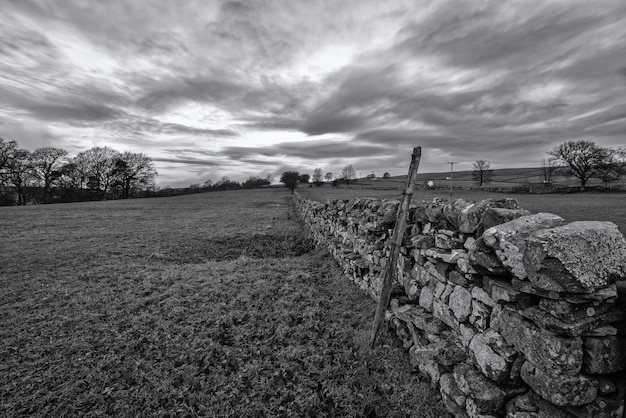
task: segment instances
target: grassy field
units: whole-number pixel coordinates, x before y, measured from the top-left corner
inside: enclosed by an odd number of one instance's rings
[[[210,193],[168,198],[0,208],[0,417],[147,416],[162,417],[365,416],[432,417],[447,416],[437,393],[409,367],[406,352],[387,336],[387,346],[369,350],[367,342],[375,304],[343,278],[327,254],[312,248],[303,236],[285,189]]]
[[[453,190],[452,198],[447,190],[438,190],[418,190],[414,192],[413,201],[431,201],[436,197],[447,199],[463,199],[476,201],[488,198],[501,198],[510,197],[518,199],[520,206],[534,213],[541,212],[551,212],[559,215],[568,221],[590,220],[607,221],[615,223],[623,234],[626,234],[626,193],[611,193],[593,192],[566,194],[512,194],[488,192],[477,190]],[[325,186],[320,188],[311,188],[307,187],[299,188],[298,192],[311,199],[323,202],[340,198],[345,199],[351,199],[359,197],[370,197],[390,199],[401,199],[400,190],[381,190],[365,189],[357,187],[349,188],[342,186],[335,188]]]

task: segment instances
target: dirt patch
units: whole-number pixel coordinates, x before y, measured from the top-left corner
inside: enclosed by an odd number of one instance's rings
[[[162,253],[152,255],[162,261],[175,262],[195,262],[235,260],[243,256],[256,259],[294,257],[303,255],[314,249],[314,243],[300,234],[292,235],[258,234],[247,236],[243,235],[233,236],[217,237],[180,244],[168,248]]]

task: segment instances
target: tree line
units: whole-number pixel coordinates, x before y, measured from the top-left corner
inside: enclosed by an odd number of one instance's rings
[[[308,174],[302,174],[296,171],[287,171],[282,173],[280,181],[282,183],[293,193],[295,189],[300,183],[313,185],[317,187],[321,186],[326,182],[334,186],[336,186],[341,183],[345,183],[349,186],[351,182],[356,181],[357,173],[354,167],[350,164],[343,168],[339,177],[335,177],[332,172],[328,172],[324,175],[323,170],[319,168],[314,169],[312,177]],[[387,173],[384,173],[384,178],[389,178],[391,174]],[[375,178],[375,175],[371,174],[366,177],[369,178]]]
[[[71,158],[67,158],[68,152],[58,147],[42,147],[31,152],[20,147],[16,141],[8,141],[0,138],[0,205],[24,205],[30,203],[49,203],[112,199],[124,199],[143,196],[154,188],[154,180],[157,174],[151,158],[141,153],[121,152],[108,147],[94,147],[82,152]]]
[[[581,140],[577,141],[569,141],[559,145],[549,152],[550,158],[542,162],[542,172],[544,179],[544,183],[551,184],[553,175],[561,170],[566,175],[579,179],[580,190],[584,192],[587,182],[592,178],[600,179],[607,188],[609,184],[618,181],[626,170],[626,149],[622,148],[615,149],[608,147],[602,147],[591,141]]]
[[[541,169],[542,182],[545,187],[552,187],[554,176],[561,175],[578,179],[580,191],[584,191],[589,180],[595,177],[603,182],[604,186],[608,188],[609,184],[618,181],[626,171],[626,149],[622,148],[601,147],[592,141],[584,140],[577,141],[568,141],[557,146],[547,153],[550,157],[542,160]],[[480,187],[490,182],[493,178],[494,174],[489,161],[477,160],[472,166],[472,177],[476,185]]]

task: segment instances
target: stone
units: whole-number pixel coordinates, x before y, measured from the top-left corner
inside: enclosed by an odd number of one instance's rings
[[[457,223],[459,231],[465,233],[474,233],[478,228],[484,213],[484,212],[490,208],[496,208],[515,209],[519,208],[518,200],[511,198],[505,198],[503,199],[487,199],[480,201],[475,204],[463,206],[457,217]]]
[[[538,303],[539,308],[548,313],[552,316],[566,322],[573,322],[606,312],[611,306],[611,304],[601,304],[597,302],[591,302],[583,304],[576,304],[561,300],[542,298]]]
[[[472,305],[472,297],[470,292],[466,288],[457,285],[452,292],[449,299],[449,304],[450,308],[459,322],[465,322],[469,317],[471,313]]]
[[[582,341],[581,337],[571,338],[558,336],[548,331],[542,330],[535,324],[525,319],[518,313],[505,307],[501,309],[494,309],[492,313],[491,326],[502,334],[506,342],[514,347],[518,351],[524,354],[527,360],[540,365],[547,372],[552,375],[575,375],[581,371],[583,358]]]
[[[617,392],[617,387],[615,383],[612,379],[605,377],[598,377],[599,386],[598,388],[598,392],[603,395],[612,394]]]
[[[467,250],[469,251],[470,249],[473,245],[475,241],[475,238],[471,236],[468,236],[464,243],[463,247]]]
[[[558,406],[574,406],[583,405],[591,402],[596,398],[598,389],[598,384],[597,380],[583,375],[558,375],[547,373],[527,360],[522,366],[521,373],[522,379],[536,392],[544,399]]]
[[[442,249],[449,250],[453,248],[453,241],[452,237],[446,234],[438,233],[436,234],[435,235],[435,246],[438,248]]]
[[[621,371],[626,368],[626,337],[620,336],[609,336],[600,338],[590,337],[583,338],[584,355],[583,362],[583,369],[587,372],[593,374],[606,374]]]
[[[433,302],[433,315],[454,330],[457,331],[459,330],[459,323],[453,313],[446,304],[436,298]]]
[[[455,270],[451,270],[448,275],[448,281],[452,283],[461,286],[466,287],[468,286],[469,282],[465,277],[464,275],[459,272]]]
[[[477,235],[483,235],[484,231],[494,226],[508,222],[523,216],[531,215],[531,212],[523,209],[513,209],[492,207],[485,210],[482,215],[476,230]]]
[[[446,290],[447,286],[448,285],[442,282],[438,281],[434,283],[433,294],[434,292],[434,297],[438,299],[442,299],[442,296]]]
[[[461,342],[464,347],[468,347],[476,332],[474,328],[465,324],[460,324],[459,330],[461,339]]]
[[[504,404],[505,398],[505,392],[481,373],[474,367],[465,363],[462,363],[454,367],[453,373],[454,379],[459,389],[467,396],[474,400],[478,409],[482,413],[494,413],[500,409]]]
[[[431,362],[422,363],[418,364],[418,368],[421,373],[429,377],[433,385],[437,385],[440,379],[441,374],[445,372],[444,368],[438,363],[435,361],[429,361]]]
[[[455,249],[457,248],[450,250],[450,258],[447,262],[455,265],[460,258],[468,259],[469,256],[467,251],[463,249]]]
[[[454,401],[456,405],[463,407],[465,406],[466,397],[464,393],[459,389],[452,373],[446,373],[441,376],[439,383],[442,392],[446,394]]]
[[[480,287],[477,286],[473,287],[471,292],[472,296],[472,298],[490,307],[494,307],[495,303],[491,297]]]
[[[410,351],[410,355],[415,364],[423,364],[434,361],[435,357],[440,350],[444,348],[447,343],[444,341],[439,341],[441,342],[429,344],[424,346],[415,346],[411,347]]]
[[[528,272],[530,281],[540,288],[575,293],[590,293],[613,284],[618,278],[626,277],[626,241],[615,224],[610,222],[582,221],[534,232],[526,241],[527,250],[524,256],[524,264]]]
[[[522,383],[521,374],[521,368],[525,360],[523,356],[521,355],[520,355],[516,357],[515,358],[511,366],[510,376],[509,377],[511,382],[514,384],[518,385]]]
[[[459,217],[462,211],[465,209],[475,206],[474,202],[461,199],[456,199],[443,206],[442,213],[446,220],[452,225],[458,229],[459,223]]]
[[[432,203],[426,208],[424,212],[429,222],[437,224],[442,220],[443,216],[443,208],[447,203],[447,201],[439,198],[434,198]]]
[[[429,287],[423,287],[421,290],[419,297],[419,305],[429,311],[432,311],[432,305],[434,297],[433,290]]]
[[[446,327],[444,323],[433,316],[433,315],[422,308],[414,305],[406,305],[398,306],[397,302],[392,301],[390,305],[392,313],[398,318],[406,322],[409,322],[419,329],[426,333],[436,335],[441,334]]]
[[[425,262],[424,267],[429,274],[437,279],[443,283],[446,283],[447,279],[447,271],[452,268],[445,263],[441,262],[434,263],[430,262]]]
[[[435,245],[434,238],[432,235],[416,235],[411,238],[412,245],[416,248],[421,249],[425,249],[433,247]]]
[[[538,214],[523,216],[503,224],[492,227],[486,230],[481,237],[487,247],[491,248],[495,252],[496,256],[503,266],[519,279],[523,279],[527,277],[525,265],[522,261],[522,257],[525,252],[526,243],[526,239],[532,232],[561,225],[565,222],[562,217],[549,213],[538,213]]]
[[[598,396],[593,402],[579,407],[566,407],[567,411],[573,416],[577,418],[624,418],[624,400],[617,397],[606,397]]]
[[[604,326],[588,331],[582,333],[581,336],[586,337],[600,337],[613,336],[618,334],[618,330],[617,328],[613,326],[607,325],[608,326]]]
[[[507,406],[507,412],[509,412],[509,405],[513,406],[515,411],[534,412],[538,411],[538,407],[537,407],[528,393],[519,396],[511,400]]]
[[[404,291],[409,300],[418,300],[420,296],[422,288],[421,284],[418,281],[411,277],[407,277],[403,282]]]
[[[415,263],[411,271],[411,277],[415,279],[418,284],[422,286],[426,286],[429,282],[432,276],[425,267]]]
[[[440,297],[441,301],[442,301],[447,304],[449,304],[449,298],[452,293],[454,289],[454,287],[452,284],[448,283],[447,283],[443,292]]]
[[[486,305],[474,299],[472,302],[472,310],[469,319],[470,322],[477,330],[482,331],[486,330],[489,326],[489,321],[491,313],[491,309]]]
[[[396,222],[397,216],[397,209],[395,208],[388,208],[390,209],[386,209],[382,217],[381,222],[386,228],[393,228]]]
[[[440,386],[440,392],[442,399],[444,405],[447,411],[455,418],[467,418],[467,415],[465,411],[465,398],[463,401],[463,406],[459,406],[452,397],[445,393],[444,393],[442,388]]]
[[[509,272],[503,265],[493,249],[487,245],[482,237],[477,239],[469,250],[468,254],[471,267],[478,273],[489,275],[505,275]]]
[[[456,264],[458,268],[461,272],[466,274],[468,273],[472,274],[477,272],[476,271],[471,265],[469,258],[459,258],[456,262]]]
[[[503,336],[497,331],[491,328],[484,331],[483,336],[486,344],[490,346],[493,350],[504,358],[508,362],[514,361],[518,356],[518,354],[514,347],[506,342]]]
[[[466,401],[466,406],[465,410],[468,418],[497,418],[498,414],[484,413],[481,409],[477,402],[472,398],[468,398]]]
[[[564,335],[573,337],[582,335],[584,333],[592,330],[604,324],[620,321],[624,316],[622,312],[614,309],[599,315],[582,318],[574,322],[566,322],[554,317],[550,315],[546,315],[546,312],[536,306],[532,306],[519,311],[523,316],[531,320],[542,328],[553,332],[560,335]]]
[[[483,287],[490,297],[495,303],[504,303],[517,301],[522,293],[514,289],[510,282],[493,278],[486,275],[483,279]]]
[[[504,358],[497,354],[493,350],[485,341],[483,334],[476,334],[472,340],[469,346],[470,353],[474,362],[483,374],[492,380],[498,383],[504,383],[508,381],[509,377],[511,364],[506,362]]]
[[[450,343],[442,348],[435,356],[435,360],[440,364],[447,367],[451,367],[466,361],[468,357],[466,351],[461,347],[455,344],[450,344]]]

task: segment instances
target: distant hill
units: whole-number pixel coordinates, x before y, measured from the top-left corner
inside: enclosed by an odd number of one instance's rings
[[[541,184],[543,179],[542,169],[538,167],[536,168],[521,168],[495,169],[493,179],[487,186],[492,187],[513,187],[525,184]],[[382,178],[370,179],[372,178],[362,178],[358,179],[358,184],[384,188],[388,187],[390,188],[401,187],[405,184],[406,175],[394,176],[386,179]],[[421,173],[417,175],[418,182],[423,184],[429,181],[433,182],[435,187],[448,187],[450,183],[450,172],[440,172],[438,173]],[[457,172],[453,172],[453,187],[457,188],[474,186],[471,171],[461,171]],[[555,175],[553,178],[553,185],[562,187],[579,185],[578,179],[573,177],[568,177],[561,175]],[[591,179],[586,185],[593,186],[602,185],[601,181],[597,179]],[[615,184],[626,185],[626,178],[623,178]]]

